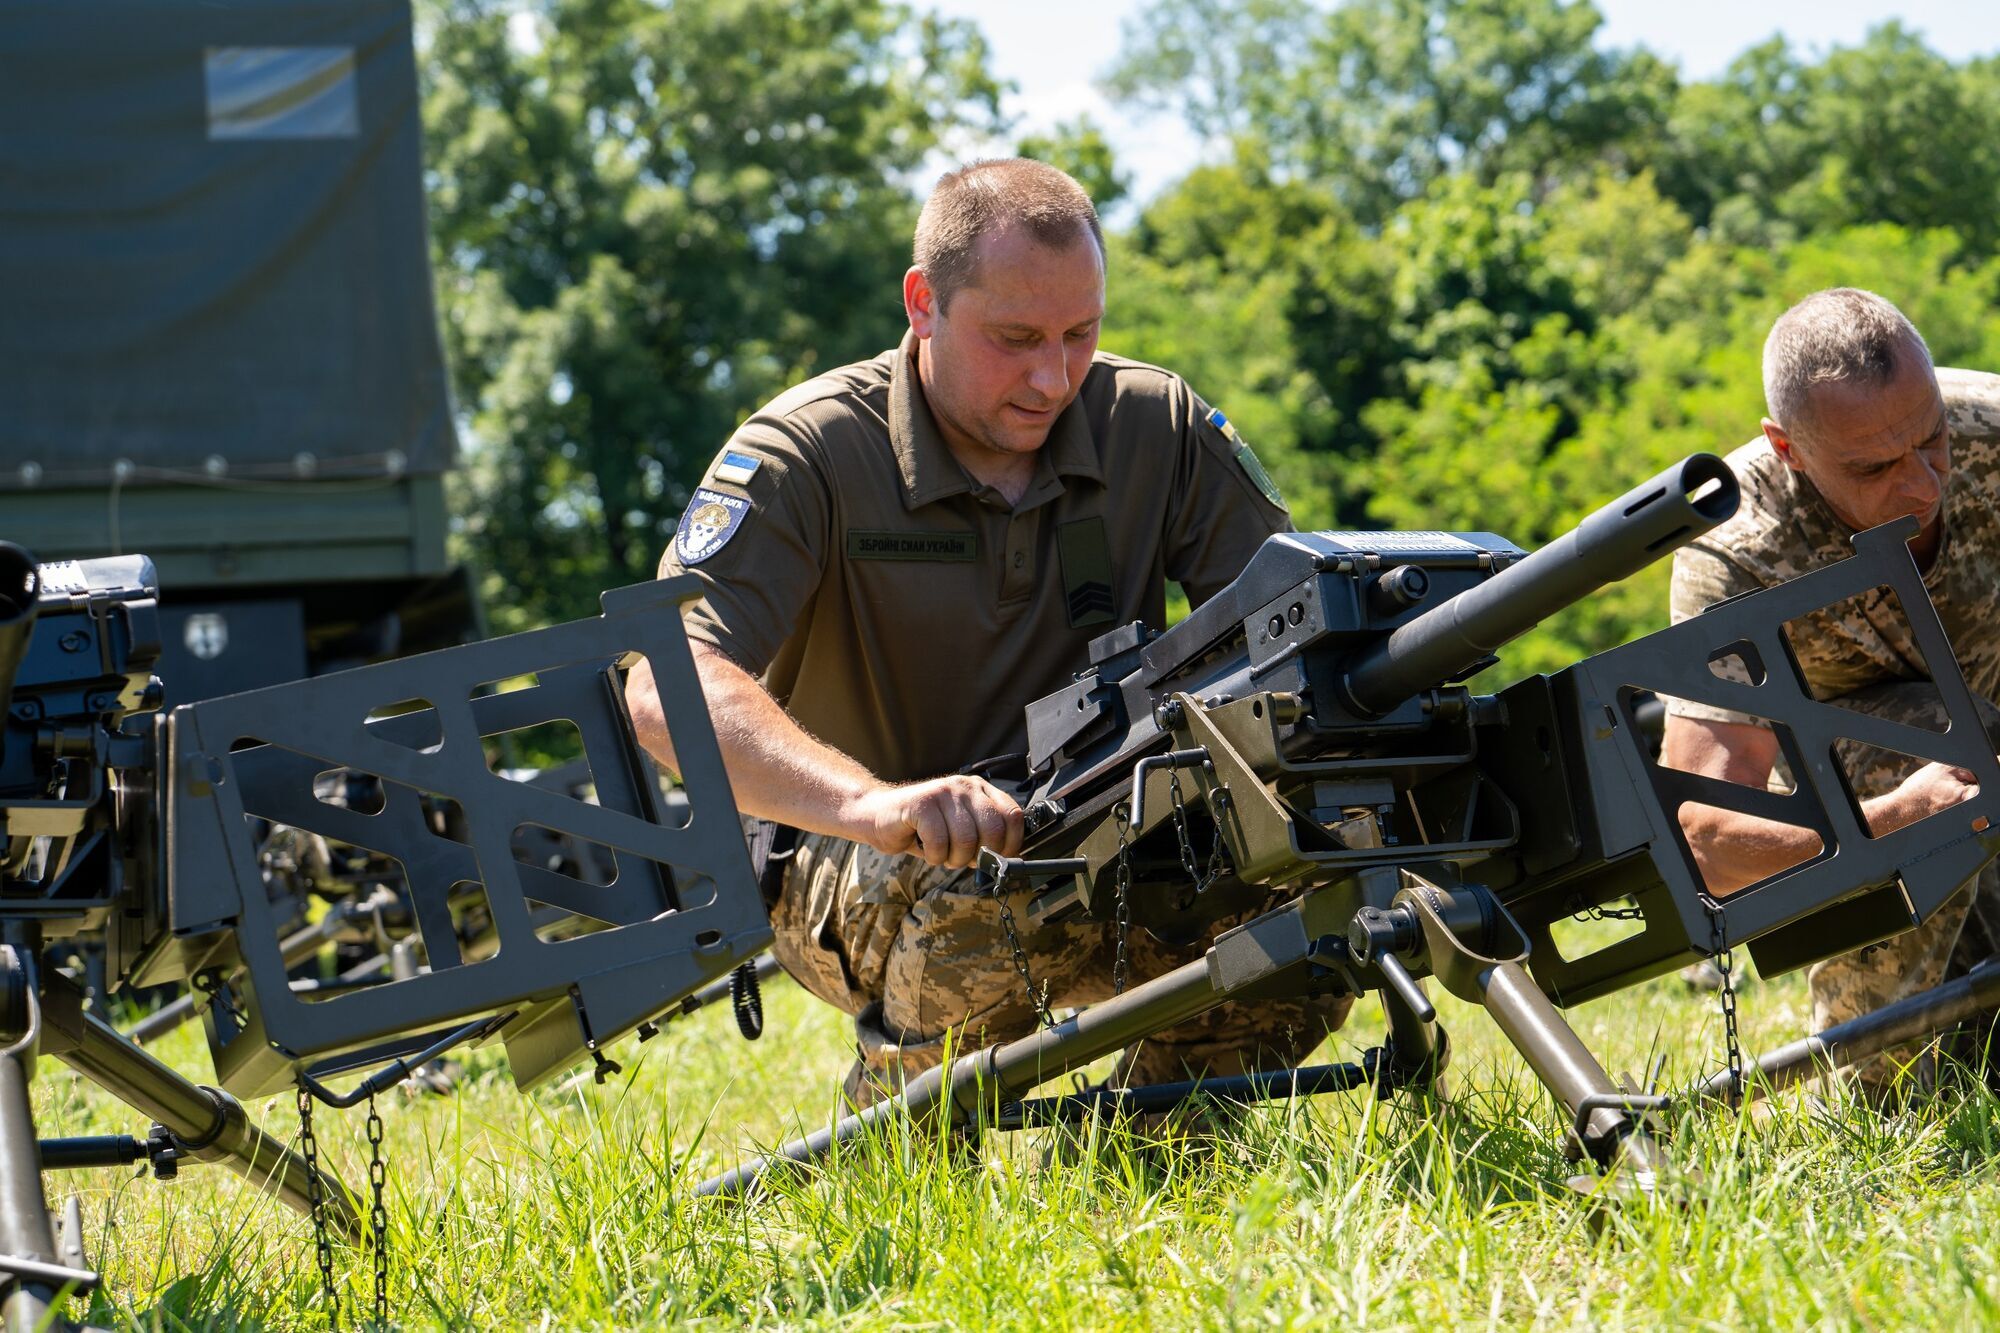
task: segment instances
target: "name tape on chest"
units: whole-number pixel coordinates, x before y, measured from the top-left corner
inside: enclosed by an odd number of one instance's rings
[[[977,532],[967,530],[871,530],[849,529],[846,536],[846,549],[849,559],[946,562],[970,562],[977,558],[979,547]]]
[[[726,545],[741,527],[750,510],[747,500],[704,487],[696,490],[678,528],[675,541],[676,551],[683,565],[696,565],[714,555]]]

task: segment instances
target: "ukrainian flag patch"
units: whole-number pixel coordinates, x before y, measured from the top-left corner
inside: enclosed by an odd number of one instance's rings
[[[741,486],[748,485],[761,465],[762,460],[757,457],[733,451],[726,451],[714,469],[713,476],[716,481]]]
[[[1247,442],[1241,438],[1220,409],[1212,409],[1207,418],[1210,425],[1217,429],[1231,446],[1234,459],[1262,495],[1281,510],[1287,508],[1275,482]]]

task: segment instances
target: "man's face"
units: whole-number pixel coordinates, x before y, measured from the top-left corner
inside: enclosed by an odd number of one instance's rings
[[[1835,382],[1818,386],[1811,395],[1814,414],[1808,439],[1791,436],[1775,422],[1765,421],[1766,435],[1785,462],[1806,476],[1842,522],[1859,531],[1905,516],[1919,518],[1924,543],[1934,542],[1940,529],[1943,494],[1950,463],[1950,442],[1946,412],[1933,370],[1921,352],[1899,352],[1897,371],[1886,386],[1874,387]]]
[[[933,415],[953,448],[1013,455],[1031,454],[1042,446],[1056,417],[1075,399],[1095,351],[1104,307],[1104,269],[1090,232],[1079,227],[1075,243],[1063,248],[1046,247],[1018,228],[981,238],[973,281],[952,295],[947,310],[939,311],[924,274],[913,268],[906,277],[905,297],[912,328],[924,343],[920,358],[921,377]]]

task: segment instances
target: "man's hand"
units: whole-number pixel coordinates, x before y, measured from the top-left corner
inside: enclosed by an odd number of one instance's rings
[[[1893,791],[1864,806],[1870,831],[1879,836],[1903,827],[1976,796],[1979,788],[1971,771],[1953,765],[1933,761],[1916,770]]]
[[[981,847],[991,847],[1003,856],[1017,855],[1023,840],[1024,817],[1017,803],[986,781],[972,776],[957,775],[907,784],[877,787],[853,799],[841,820],[852,828],[851,836],[889,855],[916,853],[930,865],[961,868],[975,864]]]
[[[696,640],[692,650],[732,788],[741,811],[800,829],[862,842],[892,856],[915,852],[932,865],[962,868],[974,865],[982,845],[1009,856],[1019,853],[1025,819],[1017,803],[986,781],[972,776],[953,776],[906,784],[884,784],[853,759],[804,732],[750,674],[714,647]],[[655,757],[672,770],[676,762],[651,667],[642,661],[631,670],[626,696],[637,733]]]

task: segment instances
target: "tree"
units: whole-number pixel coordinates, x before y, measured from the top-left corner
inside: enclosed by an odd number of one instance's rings
[[[449,354],[473,438],[459,507],[464,540],[476,546],[497,620],[506,625],[587,612],[601,587],[649,577],[696,479],[729,433],[760,402],[797,377],[893,345],[901,326],[896,294],[916,210],[907,182],[930,153],[960,136],[997,129],[997,95],[977,32],[882,0],[547,0],[526,10],[494,0],[458,0],[426,9],[421,50],[440,302]]]
[[[1130,177],[1117,169],[1114,151],[1101,130],[1089,116],[1083,116],[1071,121],[1059,123],[1050,134],[1029,136],[1021,140],[1016,149],[1017,155],[1048,163],[1069,174],[1085,191],[1101,216],[1126,197],[1131,189]]]
[[[1323,15],[1315,6],[1291,0],[1158,0],[1122,23],[1120,53],[1102,81],[1112,98],[1150,111],[1180,115],[1203,138],[1220,142],[1257,136],[1268,143],[1286,143],[1288,72],[1296,67]]]
[[[1955,65],[1923,44],[1920,36],[1892,21],[1873,30],[1860,46],[1835,49],[1819,64],[1804,63],[1779,37],[1743,53],[1716,83],[1691,86],[1675,110],[1659,158],[1662,185],[1699,224],[1718,220],[1740,230],[1746,218],[1780,221],[1790,236],[1883,220],[1916,229],[1949,227],[1977,258],[1992,254],[2000,243],[2000,153],[1990,129],[2000,111],[2000,66],[1991,60]]]
[[[1625,167],[1643,160],[1671,108],[1677,83],[1670,69],[1650,53],[1606,51],[1595,44],[1603,18],[1589,0],[1351,0],[1328,11],[1264,0],[1171,0],[1125,30],[1125,48],[1105,81],[1108,92],[1141,106],[1178,108],[1203,135],[1255,139],[1280,172],[1328,186],[1352,217],[1377,224],[1446,175],[1462,174],[1489,186],[1508,173],[1525,174],[1540,191],[1607,163]]]

